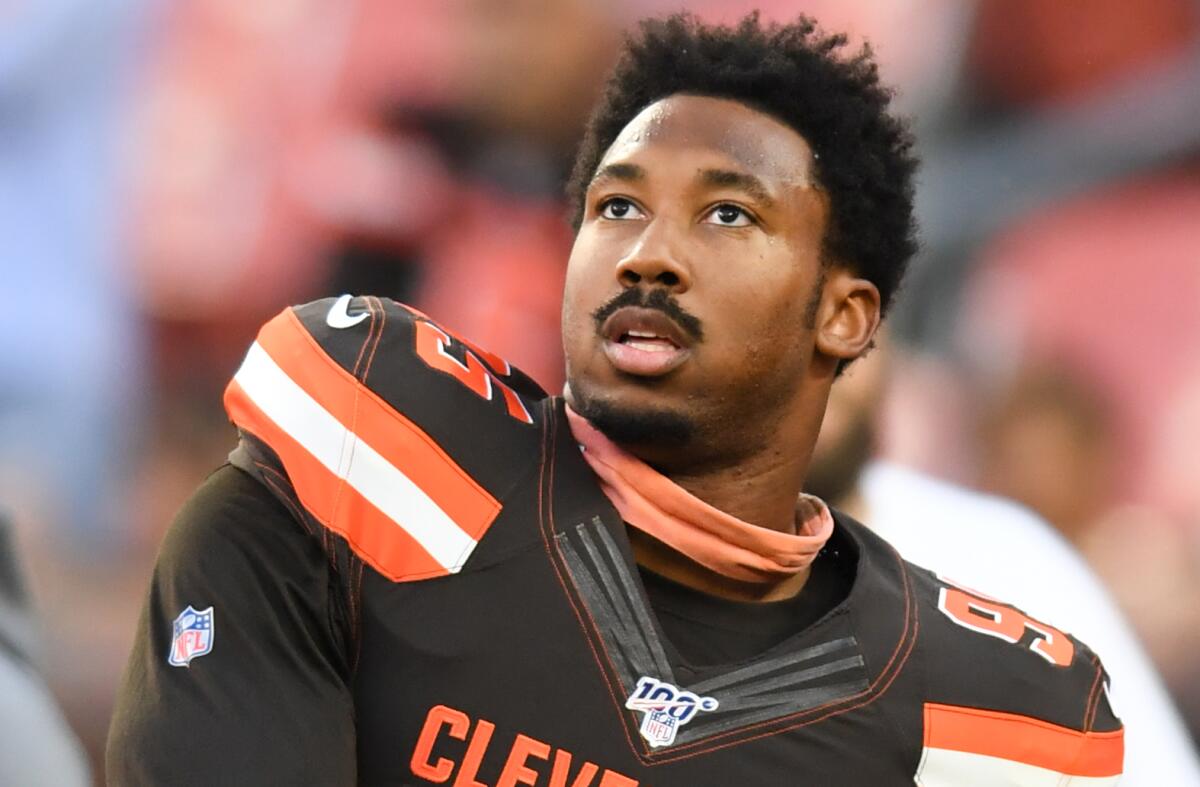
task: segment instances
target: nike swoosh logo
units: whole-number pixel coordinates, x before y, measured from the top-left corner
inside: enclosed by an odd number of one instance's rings
[[[337,329],[346,329],[357,325],[368,317],[370,313],[366,312],[351,316],[348,312],[349,304],[353,296],[344,294],[332,305],[326,317],[327,326]]]

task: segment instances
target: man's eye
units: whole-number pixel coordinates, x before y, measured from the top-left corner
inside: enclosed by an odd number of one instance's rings
[[[617,220],[625,220],[642,218],[643,214],[637,206],[629,200],[622,198],[612,198],[602,203],[600,207],[600,214],[602,218]]]
[[[727,227],[745,227],[755,223],[748,212],[742,208],[731,204],[721,204],[712,209],[706,217],[708,222]]]

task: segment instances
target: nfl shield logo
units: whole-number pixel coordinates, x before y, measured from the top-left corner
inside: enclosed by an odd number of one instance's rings
[[[679,722],[666,711],[659,710],[646,713],[641,724],[640,732],[653,748],[671,744],[675,738]]]
[[[690,721],[700,712],[712,712],[718,710],[719,702],[714,697],[702,696],[652,677],[641,676],[633,693],[626,701],[625,708],[644,713],[639,732],[653,749],[674,744],[679,729]]]
[[[173,635],[168,661],[171,666],[187,667],[192,659],[207,654],[212,650],[214,633],[213,624],[214,613],[211,606],[204,610],[196,610],[190,605],[173,621]]]

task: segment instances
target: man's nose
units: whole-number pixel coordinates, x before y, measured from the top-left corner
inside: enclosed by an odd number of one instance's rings
[[[616,274],[619,281],[626,288],[642,285],[649,286],[660,285],[675,295],[686,291],[692,286],[692,274],[680,241],[673,230],[660,219],[650,222],[635,244],[616,266]]]

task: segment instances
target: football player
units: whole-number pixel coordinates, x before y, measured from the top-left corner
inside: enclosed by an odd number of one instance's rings
[[[163,546],[111,732],[108,768],[112,784],[454,784],[460,787],[688,785],[1114,785],[1121,771],[1123,730],[1107,701],[1105,670],[1088,647],[1043,621],[907,563],[866,528],[801,491],[828,393],[840,369],[867,351],[914,247],[911,142],[867,53],[851,54],[808,22],[714,28],[677,16],[648,23],[630,40],[585,134],[571,187],[579,225],[564,292],[563,331],[568,383],[563,397],[547,396],[519,371],[428,316],[382,298],[345,296],[286,310],[263,328],[225,394],[240,445],[182,510]]]

